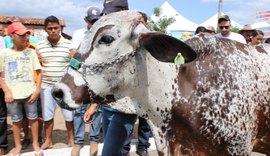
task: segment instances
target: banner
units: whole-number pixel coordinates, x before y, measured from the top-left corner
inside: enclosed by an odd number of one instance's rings
[[[257,22],[264,21],[270,21],[270,10],[263,10],[265,11],[260,11],[256,12],[256,18]]]

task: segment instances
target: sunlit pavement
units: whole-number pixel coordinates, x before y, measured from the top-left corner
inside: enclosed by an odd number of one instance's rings
[[[50,149],[42,151],[44,152],[44,156],[69,156],[71,151],[71,147],[67,148],[51,149]],[[151,139],[149,140],[151,144],[150,148],[148,149],[149,151],[150,156],[157,156],[157,153],[155,149],[156,149],[155,145],[154,140],[153,138],[149,138]],[[130,153],[131,151],[131,156],[135,156],[137,155],[136,152],[135,154],[137,141],[134,139],[131,144],[131,148]],[[82,147],[80,155],[83,156],[89,156],[89,145]],[[26,153],[22,153],[21,156],[32,156],[35,154],[32,152],[28,152]],[[101,144],[99,144],[99,148],[98,153],[99,156],[101,155],[102,147],[103,147],[103,143]]]
[[[52,149],[44,150],[44,156],[70,156],[71,148],[61,148],[57,149]],[[148,148],[149,154],[151,156],[157,156],[157,151],[154,149],[156,149],[155,145],[154,140],[153,138],[150,138],[150,141],[151,145],[149,149]],[[131,151],[131,156],[136,156],[138,155],[134,152],[136,151],[136,146],[137,142],[134,138],[134,140],[132,140]],[[82,147],[82,149],[80,155],[83,156],[89,156],[89,145]],[[24,153],[20,156],[33,156],[34,154],[33,152],[27,152],[29,153]],[[99,156],[101,155],[101,151],[103,146],[103,142],[102,144],[99,144],[99,149],[98,154]],[[265,156],[265,155],[257,153],[252,153],[252,155],[250,156]]]

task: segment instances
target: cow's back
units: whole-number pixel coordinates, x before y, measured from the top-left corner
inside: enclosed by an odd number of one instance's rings
[[[176,138],[181,145],[183,154],[199,155],[201,151],[207,155],[220,155],[221,152],[225,155],[246,155],[251,153],[255,138],[259,136],[265,136],[265,129],[261,128],[267,125],[269,110],[264,108],[269,108],[269,98],[268,94],[269,90],[270,64],[270,52],[269,47],[264,49],[242,44],[234,41],[229,41],[226,39],[219,39],[207,35],[202,37],[190,39],[187,43],[197,51],[198,58],[192,62],[181,66],[179,70],[179,75],[177,79],[177,85],[180,87],[174,90],[179,95],[173,101],[171,128],[171,138]],[[198,153],[192,153],[192,146]]]

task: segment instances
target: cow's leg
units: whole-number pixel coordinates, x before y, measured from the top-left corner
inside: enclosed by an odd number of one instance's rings
[[[168,146],[168,142],[166,138],[166,134],[163,133],[160,127],[156,127],[149,119],[148,122],[148,123],[152,131],[152,133],[154,137],[157,150],[159,156],[169,156]]]
[[[170,147],[170,155],[175,156],[184,156],[182,152],[181,151],[181,145],[178,143],[169,143]]]
[[[256,152],[262,153],[263,154],[267,154],[265,155],[270,156],[270,135],[266,135],[268,136],[265,136],[261,139],[257,139],[255,144],[254,147],[253,151]]]
[[[253,150],[251,151],[262,153],[268,155],[266,156],[270,156],[270,126],[269,122],[270,118],[270,112],[269,112],[267,107],[262,107],[260,111],[257,112],[257,117],[259,122],[258,123],[258,132],[256,138],[256,139],[253,144]]]
[[[160,133],[152,131],[154,136],[157,149],[158,153],[159,156],[169,156],[169,154],[167,144],[166,136]]]

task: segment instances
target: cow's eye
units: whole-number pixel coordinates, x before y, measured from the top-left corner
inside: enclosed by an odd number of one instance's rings
[[[98,42],[100,44],[109,44],[113,42],[114,40],[115,39],[111,36],[105,35],[107,36],[103,36]]]

